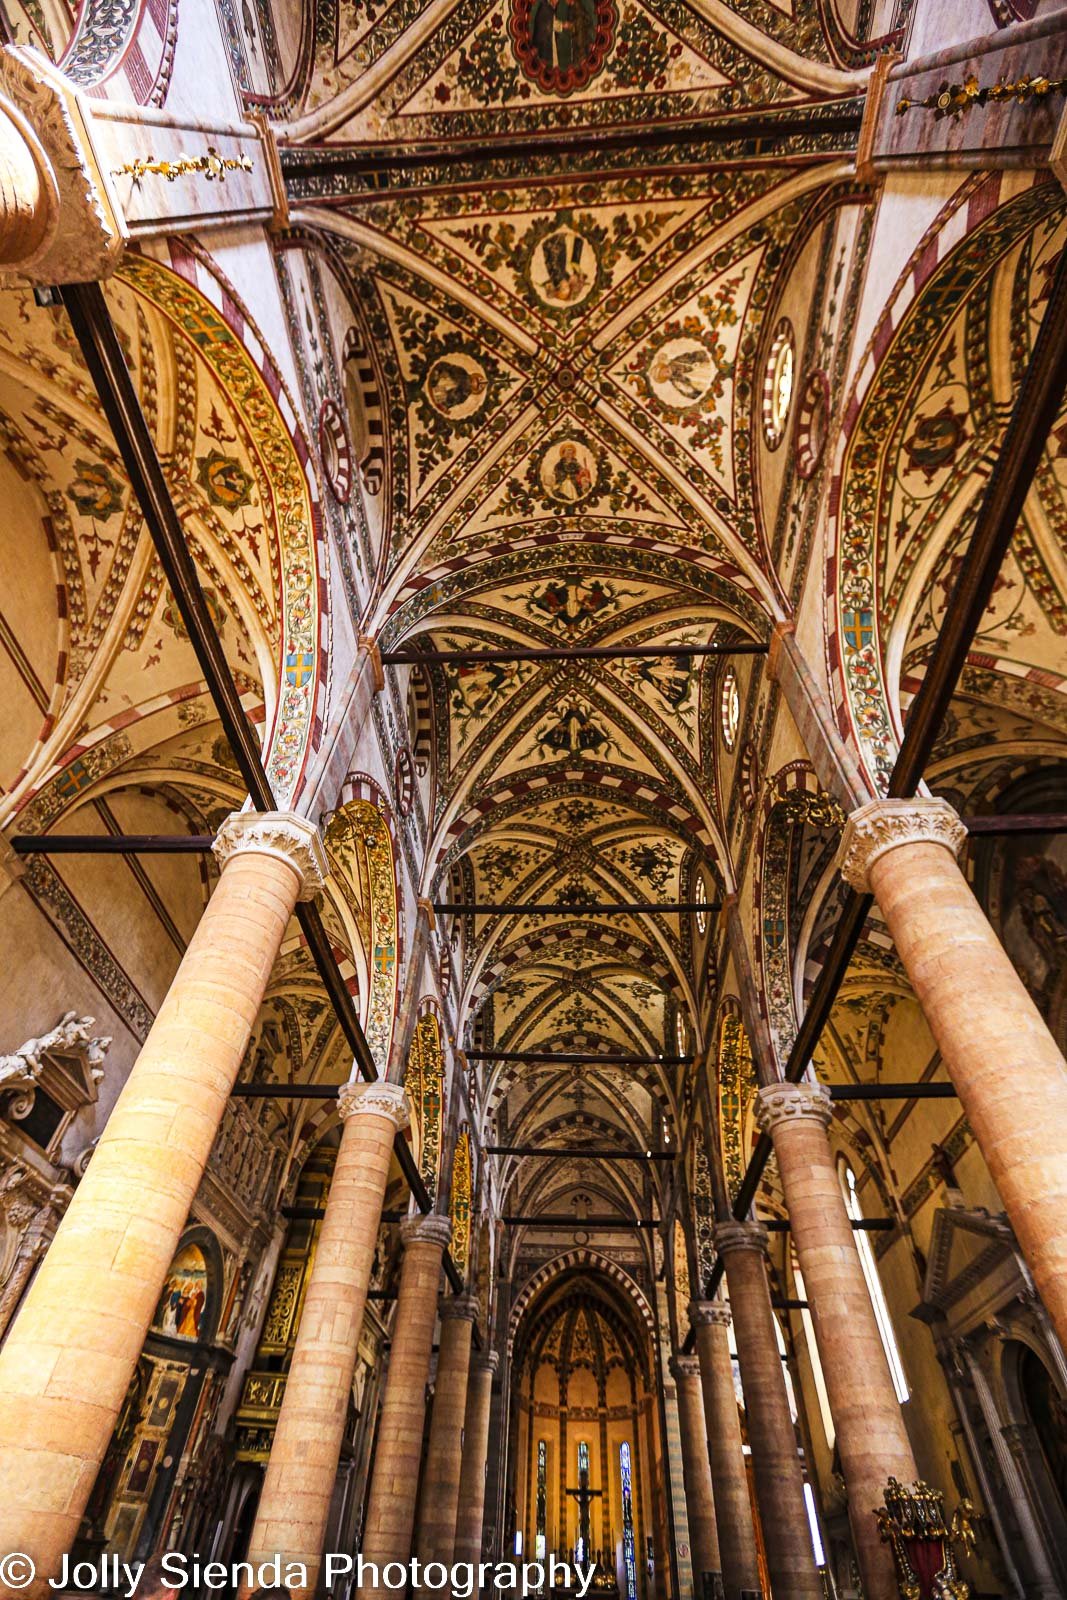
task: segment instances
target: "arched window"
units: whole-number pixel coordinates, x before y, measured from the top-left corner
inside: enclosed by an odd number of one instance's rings
[[[535,1560],[542,1561],[546,1550],[547,1501],[547,1442],[542,1438],[537,1445],[536,1531],[535,1538]]]
[[[866,1282],[898,1401],[903,1404],[910,1398],[908,1385],[880,1278],[868,1235],[864,1230],[853,1230]],[[857,1190],[857,1182],[854,1170],[843,1159],[838,1168],[847,1210],[854,1221],[863,1221],[863,1213]]]

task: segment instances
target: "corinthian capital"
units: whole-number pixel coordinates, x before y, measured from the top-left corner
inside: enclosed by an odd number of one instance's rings
[[[399,1085],[382,1081],[372,1082],[357,1082],[345,1084],[338,1092],[338,1110],[343,1121],[358,1115],[371,1115],[390,1119],[398,1131],[409,1127],[410,1113],[404,1089]]]
[[[720,1326],[728,1328],[732,1320],[731,1310],[727,1303],[714,1300],[691,1300],[688,1307],[688,1315],[691,1326]]]
[[[291,812],[239,812],[230,815],[219,830],[212,849],[221,869],[231,858],[243,852],[265,854],[286,862],[299,876],[301,886],[298,899],[310,900],[322,890],[329,868],[319,832],[312,824]]]
[[[761,1132],[771,1133],[779,1126],[805,1120],[814,1122],[823,1128],[828,1128],[832,1117],[832,1104],[829,1090],[820,1083],[791,1083],[783,1082],[761,1088],[756,1095],[755,1116]]]
[[[967,836],[967,830],[955,810],[943,798],[887,799],[871,801],[852,813],[846,824],[837,861],[840,872],[850,886],[861,892],[870,892],[870,869],[884,853],[901,846],[922,843],[940,844],[957,857]]]
[[[429,1243],[443,1248],[448,1245],[451,1237],[451,1224],[448,1218],[435,1213],[430,1213],[423,1215],[414,1215],[407,1218],[400,1225],[401,1238],[405,1247],[414,1244]]]
[[[751,1221],[742,1222],[734,1220],[717,1224],[714,1230],[714,1241],[717,1252],[725,1256],[736,1251],[748,1250],[766,1255],[768,1250],[768,1231],[762,1223]]]

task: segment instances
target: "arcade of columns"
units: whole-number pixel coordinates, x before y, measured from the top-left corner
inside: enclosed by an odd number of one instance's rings
[[[321,893],[328,866],[320,828],[303,813],[247,809],[232,813],[214,838],[218,883],[0,1351],[0,1550],[25,1550],[45,1580],[74,1544],[295,910]],[[873,900],[920,1006],[1056,1336],[1067,1349],[1067,1062],[959,866],[967,828],[946,800],[916,795],[853,804],[836,861],[841,881]],[[727,1600],[759,1592],[762,1559],[774,1600],[813,1600],[822,1595],[768,1273],[768,1230],[752,1216],[735,1217],[719,1177],[713,1242],[727,1293],[695,1285],[668,1369],[678,1432],[695,1590],[719,1577]],[[445,1184],[434,1211],[413,1211],[401,1224],[402,1257],[360,1549],[367,1562],[471,1562],[481,1558],[497,1352],[476,1340],[478,1305],[470,1284],[456,1294],[441,1280],[450,1235]],[[354,1080],[337,1089],[340,1141],[247,1557],[304,1563],[313,1594],[327,1538],[346,1418],[396,1140],[403,1139],[411,1114],[403,1079],[413,1020],[407,1017],[379,1082]],[[831,1144],[831,1094],[810,1072],[794,1083],[758,1060],[757,1126],[770,1140],[821,1363],[866,1600],[895,1600],[898,1579],[873,1514],[891,1477],[909,1485],[920,1477],[864,1275]],[[15,105],[0,119],[0,266],[29,270],[64,232],[63,205],[45,149]],[[795,648],[779,639],[773,670],[819,772],[841,758],[836,728],[813,729]],[[731,1327],[744,1398],[745,1441],[736,1398]],[[113,246],[98,236],[81,255],[102,262]]]

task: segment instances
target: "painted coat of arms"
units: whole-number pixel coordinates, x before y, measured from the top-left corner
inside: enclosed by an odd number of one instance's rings
[[[613,42],[618,16],[614,0],[514,0],[510,22],[510,30],[517,58],[525,74],[547,92],[563,95],[585,88],[601,69]]]

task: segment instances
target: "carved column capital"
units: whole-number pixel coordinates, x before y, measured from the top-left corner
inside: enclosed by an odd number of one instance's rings
[[[900,846],[921,843],[938,843],[957,857],[967,837],[967,830],[955,810],[944,799],[875,799],[849,815],[837,861],[840,872],[849,886],[861,892],[870,892],[870,871],[873,864],[888,851]]]
[[[384,671],[379,645],[375,636],[360,633],[358,641],[359,649],[366,654],[372,670],[375,694],[384,689],[385,684]]]
[[[343,1120],[358,1115],[372,1115],[390,1119],[398,1131],[406,1129],[410,1122],[410,1112],[405,1092],[402,1086],[382,1081],[372,1082],[356,1082],[343,1085],[338,1093],[338,1111]]]
[[[688,1356],[681,1354],[677,1354],[670,1360],[670,1368],[671,1374],[678,1383],[687,1379],[699,1379],[700,1374],[699,1359],[695,1356]]]
[[[430,1243],[444,1248],[449,1244],[451,1236],[451,1224],[448,1218],[435,1213],[430,1213],[423,1215],[414,1215],[404,1219],[400,1226],[401,1239],[405,1247],[412,1244]]]
[[[436,930],[436,923],[433,905],[428,897],[420,896],[417,899],[417,910],[425,915],[429,932],[432,933]]]
[[[756,1095],[755,1114],[756,1122],[762,1132],[771,1133],[780,1126],[804,1120],[815,1122],[824,1129],[828,1128],[832,1117],[832,1104],[829,1090],[821,1083],[782,1083],[762,1087]]]
[[[243,852],[265,854],[284,861],[297,872],[301,883],[299,900],[309,900],[322,891],[329,867],[319,831],[314,825],[290,812],[240,812],[229,815],[219,830],[212,849],[221,869],[232,857]]]
[[[688,1313],[691,1326],[719,1326],[727,1328],[731,1325],[732,1315],[729,1305],[722,1301],[708,1300],[690,1300]]]
[[[744,1222],[733,1220],[717,1224],[714,1230],[714,1243],[717,1251],[724,1256],[745,1250],[754,1252],[764,1255],[768,1254],[768,1231],[762,1223],[751,1221]]]
[[[495,1375],[499,1366],[499,1353],[495,1350],[477,1352],[472,1359],[472,1367],[477,1370]]]
[[[439,1309],[441,1320],[467,1320],[473,1323],[477,1317],[479,1309],[477,1300],[474,1296],[466,1295],[449,1295],[442,1298]]]

